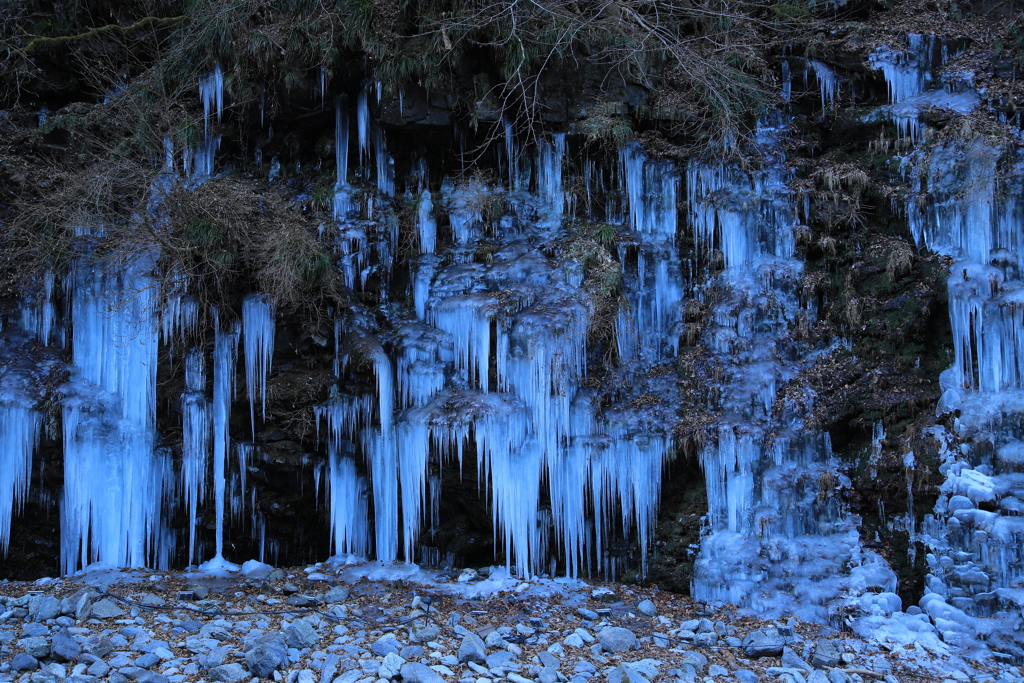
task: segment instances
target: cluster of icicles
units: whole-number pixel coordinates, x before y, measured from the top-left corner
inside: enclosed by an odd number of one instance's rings
[[[889,585],[889,576],[858,545],[855,522],[836,499],[816,504],[817,480],[835,470],[827,434],[805,431],[798,415],[774,416],[777,389],[803,367],[783,347],[788,327],[817,313],[797,296],[803,265],[794,253],[797,216],[782,155],[756,174],[694,159],[686,170],[685,215],[699,252],[720,251],[725,271],[713,278],[701,276],[699,253],[681,259],[678,244],[681,174],[673,163],[649,159],[637,144],[626,144],[610,169],[585,160],[581,179],[587,197],[610,197],[601,217],[615,227],[623,290],[614,335],[621,391],[610,408],[587,380],[587,343],[593,305],[579,258],[551,259],[549,246],[565,239],[575,210],[564,187],[566,137],[560,133],[545,137],[530,155],[519,148],[509,125],[504,155],[498,156],[504,186],[444,180],[432,194],[423,163],[405,189],[416,202],[418,254],[408,279],[412,306],[383,329],[376,312],[357,306],[336,316],[336,391],[315,413],[326,432],[328,511],[335,552],[414,561],[421,538],[437,527],[443,478],[470,457],[491,512],[497,548],[508,565],[525,575],[548,571],[552,560],[567,575],[616,573],[610,539],[628,537],[646,564],[674,418],[676,376],[653,369],[669,364],[679,351],[683,299],[717,292],[703,344],[726,370],[716,406],[722,417],[700,458],[707,474],[708,530],[698,561],[695,593],[772,610],[782,603],[762,600],[760,589],[800,583],[797,599],[819,606],[850,587],[850,566],[875,567],[872,585]],[[212,496],[216,528],[212,565],[224,565],[225,519],[245,507],[247,464],[260,447],[229,433],[238,349],[242,344],[253,440],[266,403],[275,332],[274,303],[260,293],[245,298],[240,325],[216,324],[213,350],[183,349],[186,388],[181,398],[184,438],[179,456],[155,444],[157,345],[172,344],[200,318],[197,304],[185,294],[159,302],[147,274],[159,254],[153,252],[113,274],[85,258],[64,284],[69,300],[73,370],[64,402],[63,570],[69,572],[95,560],[116,566],[169,565],[187,535],[189,562],[209,559],[196,538],[199,510]],[[370,88],[357,97],[355,113],[360,177],[373,177],[373,189],[349,181],[349,104],[336,101],[335,264],[352,291],[378,286],[385,302],[398,248],[398,224],[385,209],[399,187],[383,130],[372,121]],[[23,497],[41,419],[24,393],[11,389],[0,402],[0,421],[20,427],[4,433],[5,457],[18,465],[0,474],[0,541],[7,543],[11,511]],[[200,83],[207,122],[205,139],[179,166],[168,143],[165,181],[195,184],[213,175],[219,142],[210,125],[224,105],[220,69]],[[45,343],[60,343],[50,291],[25,307],[23,330]],[[167,526],[168,507],[184,505],[191,526],[181,538]],[[821,83],[823,105],[835,96],[834,74],[811,62]],[[762,125],[763,143],[771,149],[786,123],[781,118]],[[374,387],[356,390],[359,367],[371,368]],[[442,207],[451,231],[446,246],[437,228]],[[497,245],[487,260],[475,257],[481,239]],[[496,197],[506,213],[488,216]],[[208,392],[207,365],[212,365],[212,392]]]
[[[315,413],[326,428],[328,511],[335,551],[413,561],[426,516],[437,527],[440,468],[473,452],[504,559],[524,575],[546,570],[549,557],[560,554],[567,574],[616,570],[604,551],[609,534],[627,534],[645,551],[650,541],[672,424],[653,421],[644,409],[599,410],[592,389],[584,389],[589,303],[579,262],[552,264],[528,246],[528,238],[564,232],[564,135],[551,136],[528,161],[509,135],[508,190],[478,185],[441,184],[454,246],[438,254],[437,214],[422,171],[409,191],[417,193],[419,257],[412,285],[415,310],[386,345],[369,311],[356,307],[336,318],[338,391]],[[83,257],[62,284],[68,300],[66,321],[58,313],[53,283],[24,306],[22,331],[45,344],[64,345],[64,330],[71,330],[71,380],[62,388],[65,483],[62,502],[62,571],[71,572],[95,561],[114,566],[170,566],[186,542],[188,562],[225,567],[224,540],[228,517],[258,508],[245,476],[260,447],[254,442],[267,402],[267,380],[274,352],[275,303],[258,292],[245,298],[239,323],[214,320],[215,338],[211,348],[175,348],[205,314],[184,290],[161,300],[149,274],[160,255],[156,249],[117,268]],[[674,246],[676,174],[670,164],[649,162],[635,145],[623,150],[620,173],[629,189],[629,219],[641,256],[618,324],[622,356],[641,373],[676,349],[680,281]],[[369,112],[373,89],[361,93],[355,106],[361,176],[376,174],[373,191],[348,181],[349,121],[345,99],[337,101],[336,265],[353,291],[388,276],[397,250],[398,228],[382,207],[395,193],[394,163]],[[33,409],[33,393],[10,372],[0,410],[6,440],[0,486],[0,541],[6,548],[16,507],[24,500],[43,417]],[[207,122],[204,142],[178,159],[167,142],[165,168],[153,195],[177,182],[195,186],[213,175],[219,140],[211,131],[223,108],[223,77],[218,69],[199,84]],[[180,400],[183,436],[180,452],[158,446],[156,374],[160,343],[184,362],[185,388]],[[531,221],[502,236],[502,251],[487,265],[472,262],[476,240],[489,235],[481,203],[499,191]],[[229,433],[240,349],[243,353],[253,438]],[[377,385],[370,393],[350,393],[351,359],[370,362]],[[197,532],[208,504],[215,515],[216,547],[207,553]],[[188,530],[169,529],[168,518],[179,505],[187,512]],[[160,221],[158,198],[149,208]]]

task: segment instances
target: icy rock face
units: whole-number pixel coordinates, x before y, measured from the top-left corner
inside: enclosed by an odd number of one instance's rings
[[[510,139],[510,188],[495,187],[475,178],[461,184],[445,180],[438,204],[425,190],[419,193],[417,220],[421,255],[412,286],[416,317],[396,321],[394,332],[386,334],[371,317],[355,310],[340,320],[339,370],[344,377],[356,366],[369,366],[375,386],[369,395],[340,391],[316,412],[330,432],[332,523],[336,551],[372,550],[378,558],[415,560],[420,532],[427,510],[437,510],[439,488],[427,485],[442,466],[472,455],[492,509],[494,528],[508,564],[526,575],[542,571],[552,554],[561,557],[570,576],[591,569],[615,572],[605,554],[607,530],[619,527],[636,536],[645,553],[653,526],[663,464],[670,445],[664,419],[648,408],[601,410],[585,387],[590,301],[575,261],[555,262],[534,245],[565,235],[564,134],[541,141],[531,165]],[[637,146],[629,146],[620,157],[628,225],[621,228],[641,252],[637,270],[626,275],[624,320],[631,330],[628,350],[620,344],[622,359],[643,370],[675,351],[682,283],[675,251],[677,174],[670,164],[649,161]],[[432,211],[446,210],[454,246],[443,263],[432,256],[437,220]],[[652,388],[668,397],[674,389],[671,379],[638,381],[638,393]],[[495,245],[489,259],[481,263],[473,258],[482,238]],[[367,464],[368,482],[356,473],[359,452]],[[373,520],[367,520],[367,495],[372,498]]]
[[[800,304],[797,288],[804,266],[793,254],[797,219],[788,188],[789,172],[781,157],[760,171],[748,172],[726,165],[693,160],[688,169],[690,220],[698,249],[718,253],[725,270],[699,292],[719,291],[703,341],[720,362],[725,374],[716,407],[721,414],[700,457],[707,481],[709,534],[703,539],[694,570],[693,594],[697,599],[730,601],[768,615],[788,612],[809,620],[827,621],[829,603],[857,588],[850,567],[879,566],[884,590],[894,590],[895,578],[880,559],[860,548],[855,518],[846,513],[838,495],[848,483],[832,456],[829,435],[804,428],[800,407],[783,403],[781,415],[774,415],[778,389],[815,357],[814,349],[798,349],[787,335],[800,318],[811,324],[817,312]],[[776,134],[765,128],[764,139],[770,143]]]
[[[1024,406],[1024,317],[1020,303],[1024,287],[1020,267],[1024,244],[1024,222],[1020,200],[1024,189],[1019,176],[1020,154],[995,147],[980,139],[949,142],[916,160],[913,172],[925,201],[913,197],[908,203],[909,222],[918,244],[955,259],[948,280],[949,306],[955,353],[954,365],[940,375],[943,394],[936,412],[953,414],[951,430],[935,426],[931,434],[939,443],[943,461],[940,470],[946,477],[934,514],[922,526],[922,537],[932,550],[928,558],[930,574],[921,604],[949,643],[964,641],[990,630],[979,617],[998,616],[1011,627],[1019,625],[1018,608],[1024,604],[1024,524],[1020,515],[1024,505],[1024,450],[1019,427]]]
[[[921,111],[930,107],[950,109],[964,114],[968,113],[979,103],[979,99],[968,82],[956,81],[935,85],[934,72],[963,49],[945,37],[909,33],[907,37],[907,50],[880,48],[870,55],[870,61],[874,68],[881,71],[887,83],[891,105],[888,112],[896,126],[900,137],[916,141],[920,136],[923,126],[918,117]]]

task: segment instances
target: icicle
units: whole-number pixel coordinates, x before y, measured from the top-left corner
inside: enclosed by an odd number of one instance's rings
[[[337,179],[336,181],[333,202],[333,215],[335,220],[339,221],[347,218],[357,208],[353,200],[353,189],[347,180],[348,174],[349,140],[349,127],[347,107],[347,98],[340,96],[336,99],[336,121],[335,144],[336,168]]]
[[[372,134],[374,146],[374,153],[376,164],[376,183],[378,188],[385,196],[393,197],[395,193],[394,161],[387,151],[383,130],[374,126]]]
[[[827,110],[830,105],[834,102],[838,93],[838,79],[834,71],[824,63],[816,60],[808,60],[808,64],[813,70],[820,90],[822,110]]]
[[[514,137],[513,127],[511,121],[503,117],[502,122],[504,127],[507,161],[509,177],[509,190],[514,191],[518,190],[520,186],[518,163],[518,154]]]
[[[57,317],[56,308],[53,302],[53,293],[55,280],[53,272],[47,271],[43,278],[43,288],[41,300],[30,299],[24,302],[21,307],[21,330],[36,339],[44,345],[49,345],[51,336],[56,325]]]
[[[358,475],[355,463],[352,459],[340,456],[332,443],[330,447],[329,462],[329,487],[332,541],[334,553],[349,553],[363,556],[368,553],[370,537],[365,479]]]
[[[360,155],[360,165],[363,165],[368,157],[370,145],[370,128],[371,130],[370,116],[367,92],[365,89],[360,91],[357,97],[357,124]]]
[[[431,254],[435,251],[436,233],[437,226],[436,221],[432,213],[433,206],[429,190],[424,189],[420,194],[417,210],[417,223],[421,254]]]
[[[13,514],[21,509],[27,493],[31,472],[31,464],[33,452],[38,444],[43,417],[31,407],[31,400],[16,389],[20,383],[10,370],[0,375],[4,388],[0,401],[0,485],[0,556],[6,556],[8,550]]]
[[[196,549],[197,511],[199,502],[205,497],[207,467],[211,445],[210,408],[205,396],[206,377],[203,353],[198,349],[193,349],[185,356],[185,376],[186,388],[182,395],[183,417],[183,447],[181,476],[189,522],[189,566],[195,562]]]
[[[65,574],[96,560],[115,566],[166,566],[174,547],[167,540],[160,511],[170,476],[170,461],[167,452],[155,449],[156,378],[158,334],[154,283],[144,274],[151,266],[151,258],[143,255],[120,266],[117,276],[83,260],[76,265],[71,285],[73,341],[72,356],[75,368],[66,389],[63,424],[65,473],[62,512],[62,567]]]
[[[230,567],[231,563],[226,562],[223,555],[227,476],[227,459],[230,447],[229,425],[231,406],[234,395],[237,348],[240,329],[238,322],[234,324],[232,331],[226,332],[221,329],[219,323],[215,321],[216,331],[214,350],[213,425],[213,482],[215,493],[216,527],[216,539],[215,558],[202,566],[217,567]]]
[[[540,198],[551,206],[551,220],[560,221],[565,209],[565,196],[563,190],[562,168],[565,146],[565,133],[554,133],[550,141],[542,141],[538,149],[537,166],[538,170],[537,181],[537,191]]]
[[[266,419],[266,385],[274,349],[275,321],[275,306],[267,294],[253,294],[246,297],[243,303],[243,317],[242,326],[244,342],[246,377],[253,437],[256,438],[255,421],[255,401],[258,393],[261,404],[261,416]]]
[[[221,120],[223,105],[223,89],[224,83],[222,71],[218,63],[211,75],[200,80],[199,89],[204,109],[204,141],[201,147],[194,150],[191,155],[194,159],[195,167],[192,173],[186,172],[194,182],[200,182],[214,175],[215,158],[221,142],[221,136],[213,134],[211,126],[211,115],[215,113],[217,121]],[[192,165],[186,162],[186,166]]]

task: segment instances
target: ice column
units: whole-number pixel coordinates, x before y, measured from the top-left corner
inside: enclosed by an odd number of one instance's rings
[[[20,382],[8,371],[0,374],[4,389],[0,397],[0,556],[5,556],[8,549],[13,514],[23,504],[29,484],[33,451],[37,445],[42,422],[41,415],[32,408],[31,401],[16,388]]]
[[[223,558],[223,540],[226,503],[227,467],[230,448],[229,423],[232,400],[234,399],[237,348],[240,329],[236,322],[231,331],[224,332],[216,322],[217,326],[214,350],[214,378],[212,411],[213,417],[213,482],[215,494],[216,528],[216,547],[213,565],[228,565]]]
[[[183,438],[181,475],[189,521],[189,565],[193,564],[196,556],[197,511],[199,503],[205,497],[207,469],[211,442],[210,407],[205,395],[206,379],[205,364],[202,352],[198,349],[193,349],[185,356],[185,374],[186,388],[182,395],[183,421]]]
[[[94,561],[121,567],[154,565],[166,566],[171,550],[163,541],[163,521],[160,513],[165,488],[170,482],[170,463],[166,453],[154,450],[158,329],[155,296],[156,286],[146,274],[151,262],[147,257],[135,257],[114,270],[85,258],[77,263],[72,278],[72,356],[74,367],[63,408],[65,479],[62,513],[62,568],[66,574]]]
[[[211,127],[211,119],[215,113],[218,123],[221,119],[223,107],[223,91],[224,83],[223,74],[218,63],[211,74],[201,79],[199,85],[199,90],[204,109],[204,144],[194,152],[194,160],[195,166],[190,177],[198,182],[213,176],[214,172],[216,154],[220,146],[221,136],[213,134]]]
[[[265,420],[266,412],[266,384],[274,349],[275,323],[275,307],[267,294],[253,294],[246,297],[243,303],[243,312],[242,329],[243,333],[247,388],[249,400],[253,438],[255,439],[255,402],[258,394],[261,404],[261,415]]]

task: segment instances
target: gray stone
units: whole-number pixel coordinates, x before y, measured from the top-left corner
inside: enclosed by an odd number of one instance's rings
[[[608,673],[607,678],[608,683],[649,683],[648,679],[631,667],[623,665],[614,668]]]
[[[824,670],[819,669],[812,672],[807,678],[807,683],[829,683],[828,677]],[[899,683],[895,677],[889,676],[884,680],[888,683]]]
[[[199,583],[195,584],[189,585],[185,589],[192,592],[197,600],[204,600],[208,598],[210,594],[210,586],[204,583]]]
[[[19,653],[13,657],[11,663],[12,669],[17,672],[26,671],[34,671],[39,667],[39,663],[36,657],[26,653]]]
[[[708,618],[703,618],[699,620],[697,629],[696,630],[697,633],[701,633],[714,632],[714,624]]]
[[[635,648],[637,644],[637,640],[633,632],[625,628],[619,627],[612,627],[604,629],[598,633],[597,638],[604,650],[610,652],[622,652]]]
[[[699,647],[714,647],[718,641],[718,634],[711,632],[701,632],[696,634],[694,638],[694,644]]]
[[[576,610],[578,614],[585,619],[593,621],[597,620],[599,616],[597,612],[584,608],[580,608]]]
[[[583,660],[579,660],[576,664],[573,669],[574,673],[585,673],[596,674],[597,670],[595,666],[591,663],[587,661]]]
[[[412,643],[424,643],[436,640],[440,633],[439,627],[431,623],[424,624],[418,621],[410,623],[409,628],[409,638]]]
[[[559,680],[558,671],[552,668],[545,668],[540,671],[539,676],[538,676],[540,683],[558,683]]]
[[[325,594],[324,599],[327,604],[334,604],[346,602],[350,594],[350,589],[346,586],[334,586]]]
[[[161,658],[156,653],[146,653],[136,659],[135,665],[147,669],[151,668],[160,662]]]
[[[300,650],[314,645],[320,639],[319,635],[309,622],[303,619],[297,619],[285,629],[285,633],[288,646],[293,647]]]
[[[108,636],[103,634],[92,634],[87,637],[83,646],[83,650],[88,653],[100,658],[104,658],[115,648]]]
[[[671,640],[669,636],[663,633],[655,632],[652,636],[653,643],[657,647],[671,647]]]
[[[810,663],[816,668],[824,669],[837,667],[840,663],[842,653],[832,640],[824,640],[817,643],[814,653]]]
[[[167,676],[147,670],[142,670],[142,671],[135,680],[139,683],[169,683],[169,680]]]
[[[29,637],[21,640],[20,643],[24,651],[28,654],[38,659],[49,656],[50,648],[49,643],[46,638],[40,637]]]
[[[108,679],[108,683],[125,683],[128,681],[127,677],[122,674],[118,672],[114,672],[109,675]]]
[[[764,628],[749,633],[743,640],[742,645],[747,658],[777,657],[782,655],[785,644],[784,640],[774,628]]]
[[[125,613],[112,598],[104,598],[93,602],[91,610],[91,617],[101,619],[117,618],[123,616]]]
[[[650,617],[654,617],[657,613],[656,607],[652,601],[646,598],[637,605],[637,609],[643,614]]]
[[[420,645],[409,645],[402,648],[399,654],[403,659],[408,660],[418,658],[424,656],[424,648]]]
[[[469,632],[463,639],[458,650],[458,658],[459,662],[464,664],[471,661],[481,664],[485,663],[486,655],[485,642],[478,636]]]
[[[340,660],[339,656],[335,654],[328,654],[324,660],[321,668],[320,679],[320,683],[332,683],[335,671],[337,671]]]
[[[507,651],[499,651],[491,654],[486,657],[485,662],[487,668],[492,669],[504,666],[515,661],[515,656],[511,653]]]
[[[537,656],[540,662],[543,667],[553,669],[557,671],[561,668],[561,663],[559,659],[551,653],[546,651],[540,651]]]
[[[44,596],[31,596],[28,603],[29,614],[28,616],[31,621],[41,622],[58,617],[61,611],[61,605],[60,600],[52,596],[46,595]]]
[[[507,644],[502,634],[496,631],[490,631],[486,636],[484,640],[486,647],[493,647],[502,648]]]
[[[375,660],[372,659],[360,660],[360,667],[365,674],[376,675],[380,668],[381,664]]]
[[[809,673],[814,670],[811,665],[800,657],[790,647],[785,647],[782,656],[781,661],[782,667],[800,670],[805,673]]]
[[[146,605],[153,606],[162,606],[166,604],[165,600],[159,596],[155,594],[151,593],[146,593],[141,597],[140,602]]]
[[[396,654],[400,652],[402,645],[393,634],[388,634],[375,641],[371,646],[371,651],[376,655],[382,657],[392,653]]]
[[[749,670],[743,669],[739,669],[733,672],[733,674],[736,679],[742,683],[759,683],[760,679],[758,675]]]
[[[262,637],[253,648],[246,653],[245,658],[246,665],[253,674],[261,678],[269,678],[273,672],[286,664],[288,658],[283,635],[278,632]]]
[[[102,659],[96,659],[87,669],[88,674],[97,677],[105,677],[110,671],[110,666],[105,663]]]
[[[692,666],[698,673],[703,672],[708,663],[708,658],[703,653],[692,651],[687,651],[683,653],[681,661],[682,664]]]
[[[285,601],[287,605],[298,607],[312,607],[318,604],[315,599],[305,595],[294,595],[289,597]]]
[[[230,640],[233,636],[231,632],[224,626],[217,624],[205,624],[200,629],[199,635],[203,638],[212,639],[220,641]]]
[[[221,681],[225,683],[238,683],[241,681],[246,680],[251,677],[249,673],[240,663],[232,663],[220,666],[209,671],[209,676],[212,681]]]
[[[584,643],[583,639],[576,633],[572,633],[563,640],[563,644],[574,647],[583,647]]]
[[[63,629],[54,635],[51,642],[50,651],[51,657],[59,662],[72,662],[78,659],[82,652],[81,646],[69,634],[66,629]]]
[[[117,668],[124,667],[132,665],[132,661],[126,654],[122,653],[118,653],[108,662],[112,667]]]
[[[74,615],[77,621],[85,621],[92,617],[92,610],[93,602],[91,596],[87,593],[85,593],[76,601]]]
[[[401,675],[404,683],[446,683],[441,675],[421,663],[412,662],[408,662],[401,667]]]
[[[712,664],[708,669],[708,675],[712,677],[723,676],[728,675],[729,671],[728,669],[722,666],[717,664]]]
[[[377,672],[378,676],[383,679],[391,680],[400,674],[402,666],[407,662],[398,655],[394,653],[389,653],[383,659]]]

